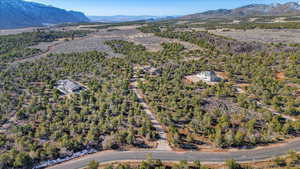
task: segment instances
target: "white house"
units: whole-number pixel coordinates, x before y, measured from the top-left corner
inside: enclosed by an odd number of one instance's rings
[[[75,93],[79,93],[81,90],[85,90],[85,88],[77,83],[70,80],[59,80],[56,84],[56,88],[61,92],[65,94]]]
[[[197,77],[203,81],[208,82],[218,82],[222,79],[218,77],[215,73],[216,72],[210,71],[202,71],[204,72],[199,72],[201,73],[197,74]]]

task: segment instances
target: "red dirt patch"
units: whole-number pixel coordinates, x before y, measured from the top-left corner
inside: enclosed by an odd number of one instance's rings
[[[223,79],[228,80],[229,78],[229,73],[227,72],[215,72],[217,76],[222,78]]]
[[[284,72],[278,72],[275,74],[275,78],[278,80],[285,80],[286,78]]]
[[[197,75],[197,74],[193,75],[187,76],[184,78],[184,82],[189,83],[187,84],[197,83],[201,81],[211,86],[215,85],[218,83],[216,82],[210,82],[202,81]]]

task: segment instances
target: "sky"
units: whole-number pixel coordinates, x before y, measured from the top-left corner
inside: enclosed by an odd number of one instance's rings
[[[31,1],[42,3],[53,6],[69,10],[74,10],[83,12],[87,15],[92,16],[102,16],[125,15],[145,15],[162,16],[166,16],[183,15],[196,13],[205,11],[210,10],[223,8],[228,9],[239,7],[245,5],[256,3],[262,4],[283,3],[293,1],[295,2],[297,0],[26,0]]]

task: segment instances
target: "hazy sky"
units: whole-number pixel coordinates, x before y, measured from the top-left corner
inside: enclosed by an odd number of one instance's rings
[[[228,9],[238,7],[244,5],[255,3],[262,3],[266,4],[277,3],[283,3],[297,0],[28,0],[42,3],[65,9],[72,10],[76,10],[81,11],[88,15],[106,16],[117,15],[176,15],[182,15],[200,12],[208,10],[223,8]]]

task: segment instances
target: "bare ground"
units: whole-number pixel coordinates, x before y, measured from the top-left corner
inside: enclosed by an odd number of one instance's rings
[[[54,27],[50,28],[46,27],[31,27],[25,28],[9,29],[4,29],[0,30],[0,36],[5,35],[13,35],[22,33],[31,32],[37,31],[37,29],[47,30],[58,31],[64,31],[79,30],[79,29],[82,30],[86,30],[84,29],[79,28],[81,27],[72,26],[68,26],[66,27]]]
[[[36,30],[38,28],[30,27],[28,28],[14,29],[10,29],[0,30],[0,36],[3,35],[10,35],[22,33],[27,32],[32,32]]]
[[[162,48],[161,44],[164,43],[179,43],[183,45],[187,50],[196,50],[201,49],[196,45],[192,44],[188,42],[178,41],[180,40],[164,38],[153,35],[155,34],[149,33],[138,33],[128,37],[128,40],[138,44],[144,45],[145,46],[147,50],[156,52],[162,50]]]
[[[104,44],[105,41],[114,40],[121,40],[130,41],[145,46],[147,50],[152,51],[157,51],[162,50],[161,43],[172,42],[181,43],[188,50],[195,50],[200,48],[193,44],[186,42],[164,38],[158,37],[153,34],[149,34],[143,33],[136,29],[137,26],[124,26],[122,27],[113,27],[118,29],[112,31],[108,31],[109,29],[98,30],[97,32],[92,33],[86,37],[68,41],[61,41],[58,45],[57,42],[46,43],[44,42],[31,47],[33,48],[37,48],[45,52],[58,54],[65,53],[81,52],[94,51],[99,51],[106,52],[109,56],[114,57],[118,57],[123,55],[114,53],[112,49],[108,46]]]
[[[232,30],[234,29],[224,32],[213,30],[209,31],[215,34],[225,36],[242,41],[248,42],[257,41],[265,43],[292,43],[300,43],[300,30],[292,29],[284,29],[280,30],[276,29],[270,30],[261,29],[245,30],[247,31],[241,30]]]

